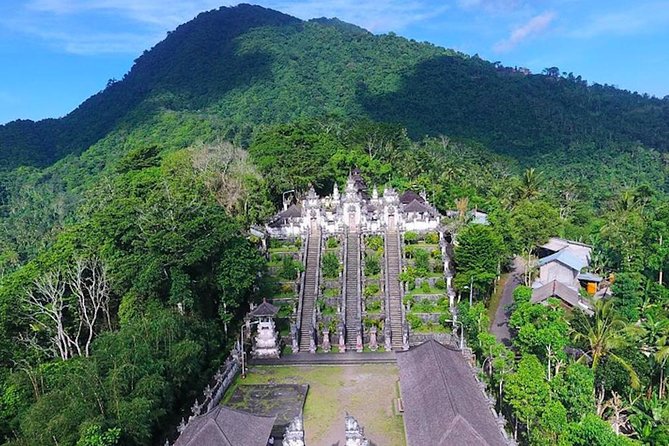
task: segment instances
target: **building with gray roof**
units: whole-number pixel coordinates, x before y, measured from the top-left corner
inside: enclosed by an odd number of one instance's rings
[[[205,414],[192,418],[173,446],[267,446],[276,417],[267,417],[254,415],[246,412],[236,410],[223,406],[219,406]]]
[[[399,367],[401,397],[404,409],[404,420],[406,436],[408,446],[503,446],[509,443],[499,424],[491,405],[474,375],[473,369],[468,365],[460,350],[431,340],[404,352],[397,352],[397,360]]]

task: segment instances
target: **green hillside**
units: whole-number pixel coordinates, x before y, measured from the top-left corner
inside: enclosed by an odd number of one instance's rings
[[[139,57],[127,75],[92,97],[63,119],[36,122],[17,121],[0,127],[0,163],[5,169],[21,165],[45,166],[71,153],[79,154],[123,122],[137,123],[159,110],[190,111],[218,116],[232,134],[242,134],[255,124],[285,122],[301,117],[334,114],[344,117],[362,117],[398,123],[416,137],[441,134],[478,140],[495,150],[519,157],[562,150],[572,143],[637,143],[663,151],[669,150],[669,102],[596,84],[590,86],[578,76],[557,73],[525,75],[518,71],[426,43],[411,41],[391,34],[377,36],[355,26],[337,20],[319,19],[306,22],[259,6],[242,5],[203,13],[170,33],[167,38]]]

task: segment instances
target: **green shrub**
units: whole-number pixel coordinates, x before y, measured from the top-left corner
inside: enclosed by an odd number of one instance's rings
[[[436,232],[429,232],[425,235],[424,239],[426,243],[431,244],[438,244],[439,242],[439,234]]]
[[[365,256],[365,276],[375,276],[379,274],[381,270],[379,255],[371,254]]]
[[[443,262],[439,261],[440,262],[435,262],[433,266],[432,267],[432,271],[435,273],[443,273],[444,269],[444,265]]]
[[[412,330],[418,330],[423,324],[422,319],[419,317],[413,314],[407,314],[407,321],[409,325]]]
[[[410,244],[416,243],[418,240],[418,234],[414,232],[410,231],[409,231],[404,234],[404,239],[405,243]]]
[[[365,297],[368,297],[373,296],[379,294],[380,290],[380,289],[379,285],[375,284],[371,284],[367,286],[366,286],[363,293]]]
[[[328,249],[333,249],[338,247],[339,243],[338,239],[336,237],[332,236],[327,238],[326,245]]]
[[[425,293],[430,293],[431,289],[430,285],[428,281],[424,281],[421,285],[421,291]]]
[[[413,311],[419,313],[430,313],[434,312],[435,308],[435,304],[429,299],[425,298],[415,304],[411,309]]]
[[[277,253],[273,253],[272,255],[271,253],[270,261],[274,263],[278,263],[282,261],[283,257],[282,255]]]
[[[334,278],[338,277],[340,269],[340,264],[337,255],[333,253],[327,253],[323,256],[322,263],[322,272],[324,277],[329,278]]]
[[[414,254],[415,261],[414,265],[419,276],[425,276],[429,274],[430,270],[429,254],[423,249],[415,249]]]
[[[435,249],[430,252],[430,257],[436,260],[443,261],[442,258],[441,252],[439,249]]]
[[[522,303],[526,303],[530,301],[532,294],[532,288],[525,286],[520,285],[516,288],[513,293],[513,299],[515,304],[518,305]]]
[[[446,288],[446,283],[444,279],[442,278],[438,278],[435,282],[435,287],[438,289],[442,290]]]
[[[366,246],[370,249],[376,251],[382,250],[384,245],[383,237],[379,235],[374,235],[366,238]]]
[[[297,279],[298,275],[301,270],[301,263],[297,262],[290,256],[283,256],[282,263],[280,273],[279,272],[280,277],[286,280],[293,280]]]
[[[366,310],[369,312],[375,313],[380,311],[382,306],[381,301],[379,300],[372,300],[366,303]]]

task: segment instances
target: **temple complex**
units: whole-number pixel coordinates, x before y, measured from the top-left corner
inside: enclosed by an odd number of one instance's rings
[[[400,194],[390,187],[386,187],[381,195],[375,186],[370,191],[357,168],[350,175],[342,194],[335,183],[331,196],[319,197],[312,186],[302,201],[284,200],[284,209],[267,224],[266,230],[271,238],[282,240],[300,240],[302,262],[304,269],[299,281],[299,295],[293,332],[293,352],[304,351],[316,352],[317,348],[329,349],[332,343],[341,351],[362,351],[366,344],[375,349],[381,344],[386,350],[405,350],[409,348],[410,338],[406,318],[406,309],[402,300],[404,293],[400,278],[403,268],[403,238],[406,233],[423,234],[430,232],[438,235],[436,241],[444,282],[450,284],[451,273],[449,251],[450,235],[441,225],[442,216],[429,202],[426,195],[408,191]],[[320,312],[318,303],[323,301],[323,292],[329,281],[322,275],[321,266],[329,239],[335,240],[334,244],[342,247],[339,256],[342,266],[340,276],[335,282],[337,291],[336,316],[326,320]],[[371,289],[379,288],[382,299],[380,303],[381,317],[370,320],[362,296],[364,290],[374,281],[365,275],[365,262],[369,260],[366,244],[369,236],[382,237],[382,253],[380,278]],[[365,317],[371,326],[364,326]]]

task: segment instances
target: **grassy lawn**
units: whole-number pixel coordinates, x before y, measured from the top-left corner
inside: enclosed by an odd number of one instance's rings
[[[489,301],[487,314],[489,318],[491,325],[494,321],[495,315],[498,307],[500,303],[504,288],[506,283],[509,278],[509,273],[500,275],[501,276],[495,292],[491,297],[490,301]]]
[[[354,416],[364,427],[367,438],[374,444],[388,446],[406,446],[402,417],[393,414],[394,400],[397,396],[398,369],[395,365],[383,364],[366,364],[362,365],[321,366],[253,366],[245,380],[238,380],[237,385],[274,383],[283,384],[308,384],[309,388],[304,409],[304,417],[306,440],[307,444],[330,446],[337,444],[344,445],[344,418],[346,411]]]

